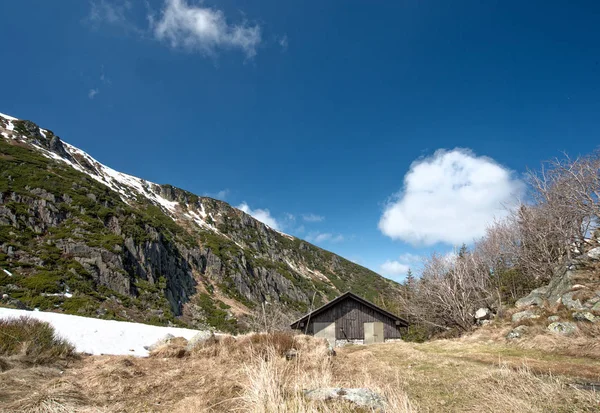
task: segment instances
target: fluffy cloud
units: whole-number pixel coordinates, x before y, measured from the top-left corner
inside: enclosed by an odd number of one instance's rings
[[[417,245],[432,245],[439,242],[454,245],[471,242],[475,238],[482,236],[487,225],[496,217],[501,217],[507,214],[506,207],[524,192],[524,184],[509,170],[487,157],[479,157],[468,150],[456,149],[451,151],[439,150],[432,156],[413,163],[404,178],[404,186],[401,192],[395,195],[386,206],[379,223],[379,229],[387,236]],[[399,270],[399,266],[394,267]]]
[[[321,222],[325,220],[325,217],[314,214],[304,214],[303,213],[302,218],[305,222]]]
[[[99,89],[95,88],[97,89],[90,89],[88,93],[88,98],[90,99],[94,99],[97,94],[99,93]]]
[[[165,4],[159,19],[150,18],[153,34],[159,40],[167,42],[173,47],[199,51],[206,54],[213,54],[216,48],[233,48],[242,49],[248,58],[255,56],[257,47],[261,41],[261,30],[259,25],[252,26],[245,23],[234,25],[228,23],[222,11],[212,8],[188,5],[186,0],[165,0]]]
[[[404,263],[397,261],[388,260],[380,266],[383,275],[390,276],[396,276],[405,275],[410,267],[410,266]]]
[[[340,234],[314,232],[307,235],[306,240],[310,242],[319,243],[326,242],[337,243],[341,242],[345,240],[344,236]]]
[[[276,219],[270,215],[270,211],[267,209],[258,209],[254,210],[250,208],[246,202],[244,202],[236,207],[246,213],[252,216],[259,221],[260,221],[272,228],[272,229],[279,230],[280,226]]]
[[[422,260],[422,257],[414,254],[407,253],[402,255],[396,260],[388,260],[383,263],[380,267],[382,274],[388,276],[404,276],[408,272],[409,268],[414,268],[419,266]]]

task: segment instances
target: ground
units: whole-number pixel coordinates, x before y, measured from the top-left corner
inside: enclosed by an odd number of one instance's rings
[[[304,336],[291,338],[284,336],[247,336],[214,340],[189,354],[182,351],[185,341],[170,344],[146,358],[126,356],[85,356],[66,365],[50,367],[17,367],[0,374],[0,405],[8,412],[220,412],[226,411],[267,412],[364,411],[347,404],[310,404],[303,399],[301,390],[318,387],[367,387],[387,396],[389,412],[596,412],[600,410],[600,394],[580,388],[582,384],[600,381],[600,356],[596,343],[584,337],[563,338],[543,334],[531,340],[507,341],[503,338],[506,328],[490,328],[460,339],[430,341],[422,344],[400,342],[340,348],[335,356],[329,356],[323,341]],[[298,356],[290,362],[282,356],[289,347],[298,348]]]

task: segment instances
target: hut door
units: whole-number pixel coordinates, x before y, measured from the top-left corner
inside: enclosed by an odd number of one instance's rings
[[[336,333],[335,328],[335,322],[314,322],[314,337],[325,338],[328,342],[334,348],[336,339],[335,334]]]
[[[384,341],[383,326],[383,322],[365,322],[364,325],[364,344],[381,343],[385,342]]]

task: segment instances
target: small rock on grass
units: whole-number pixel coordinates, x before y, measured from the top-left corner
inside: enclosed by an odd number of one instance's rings
[[[307,398],[313,400],[321,400],[325,401],[334,400],[345,400],[353,403],[357,406],[367,408],[371,411],[382,412],[386,410],[387,402],[385,398],[372,390],[365,388],[318,388],[320,389],[306,390],[304,393]]]
[[[506,338],[510,340],[520,338],[527,332],[528,328],[528,327],[523,325],[517,327],[512,330],[507,334]]]
[[[568,322],[553,322],[547,327],[549,331],[559,334],[566,335],[570,335],[574,333],[577,329],[577,327],[574,323]]]

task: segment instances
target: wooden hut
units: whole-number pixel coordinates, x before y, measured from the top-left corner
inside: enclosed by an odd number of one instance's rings
[[[306,334],[327,339],[332,346],[338,346],[350,343],[368,344],[401,339],[403,333],[408,327],[408,322],[401,318],[350,292],[347,292],[299,319],[291,324],[291,328],[299,330]]]

